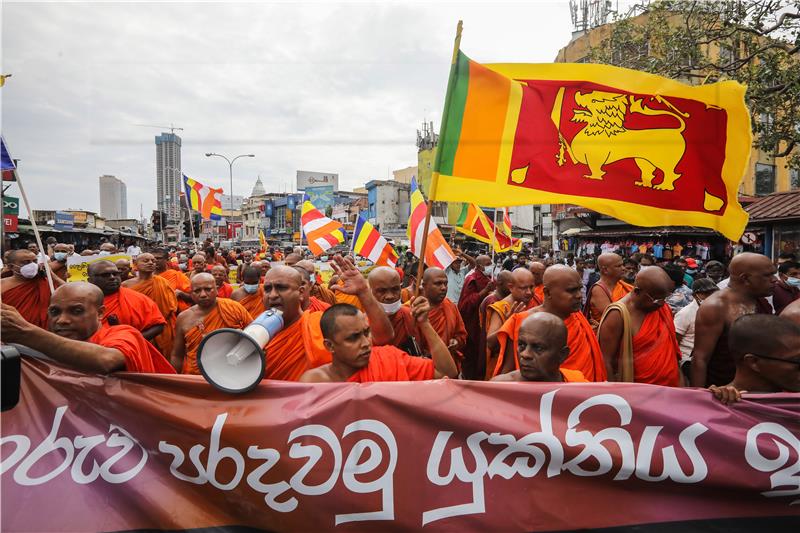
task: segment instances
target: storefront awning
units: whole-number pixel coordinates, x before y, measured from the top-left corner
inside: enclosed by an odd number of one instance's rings
[[[785,192],[776,193],[763,197],[752,203],[745,208],[750,216],[750,223],[757,223],[773,221],[790,220],[795,220],[800,222],[800,190],[794,190]]]

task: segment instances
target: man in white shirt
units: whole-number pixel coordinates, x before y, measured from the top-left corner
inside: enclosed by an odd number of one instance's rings
[[[694,347],[695,333],[695,321],[697,312],[702,301],[719,289],[715,283],[709,278],[698,278],[693,285],[693,301],[678,311],[674,317],[674,322],[678,343],[681,354],[680,367],[688,379],[689,375],[689,364],[691,361],[691,354]]]
[[[458,304],[466,276],[475,266],[476,262],[473,258],[465,254],[459,249],[454,250],[456,255],[455,259],[445,271],[448,281],[447,298],[455,304]],[[469,266],[466,269],[462,263],[466,260]]]
[[[141,248],[134,243],[133,243],[127,247],[126,252],[127,255],[131,256],[132,260],[133,259],[137,258],[135,257],[141,254]]]

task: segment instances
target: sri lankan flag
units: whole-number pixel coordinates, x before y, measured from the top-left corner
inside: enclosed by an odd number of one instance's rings
[[[478,64],[459,51],[451,68],[437,158],[435,158],[431,198],[438,201],[478,202],[487,207],[544,203],[570,203],[580,205],[639,226],[693,225],[715,229],[734,241],[740,237],[748,217],[737,201],[737,191],[747,168],[752,141],[749,114],[744,102],[745,87],[732,81],[694,87],[658,76],[606,65],[586,64]]]
[[[510,250],[520,251],[522,242],[518,239],[513,239],[510,235],[505,233],[502,229],[498,228],[480,207],[473,203],[468,204],[464,204],[460,215],[456,223],[456,228],[459,232],[472,237],[479,241],[493,246],[496,252],[502,252]]]

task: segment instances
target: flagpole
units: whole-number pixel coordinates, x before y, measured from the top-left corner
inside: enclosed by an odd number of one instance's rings
[[[351,237],[351,243],[350,250],[354,257],[355,259],[354,244],[355,244],[354,233],[356,232],[352,231],[351,234],[350,239]],[[355,231],[355,228],[358,224],[358,219],[360,215],[360,207],[357,211],[357,216],[356,220],[354,224],[354,229]]]
[[[39,249],[43,254],[45,249],[43,245],[36,221],[31,208],[21,180],[20,174],[15,169],[14,173],[16,178],[19,189],[27,210],[29,214],[30,220]],[[51,295],[54,293],[54,285],[52,277],[52,273],[49,264],[49,257],[45,254],[44,265]]]
[[[427,210],[424,224],[419,263],[416,282],[415,295],[419,295],[425,260],[428,235],[434,200],[438,186],[439,170],[441,162],[442,152],[441,146],[437,145],[435,158],[430,189],[427,202]],[[455,38],[447,89],[442,119],[440,126],[439,142],[441,142],[442,134],[445,130],[451,103],[451,91],[455,84],[455,78],[458,55],[463,25],[463,21],[459,20],[457,25],[457,29]]]
[[[497,208],[495,208],[493,214],[493,223],[491,245],[491,260],[492,276],[492,280],[495,280],[495,243],[497,227]]]

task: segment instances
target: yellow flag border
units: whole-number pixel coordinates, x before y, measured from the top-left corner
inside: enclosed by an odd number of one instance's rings
[[[694,86],[659,76],[609,65],[556,63],[552,64],[484,64],[487,68],[513,79],[555,79],[567,81],[588,81],[617,88],[623,79],[625,86],[636,84],[635,92],[704,101],[725,109],[727,113],[726,148],[722,174],[728,197],[724,216],[707,213],[659,208],[624,201],[591,197],[583,197],[509,185],[508,174],[522,99],[522,86],[516,82],[512,84],[495,181],[490,181],[436,174],[437,189],[431,192],[437,201],[471,202],[480,197],[480,204],[489,207],[502,207],[512,205],[528,205],[519,203],[520,196],[529,196],[535,193],[540,203],[574,203],[622,219],[632,224],[647,227],[670,225],[689,225],[715,229],[731,240],[738,240],[746,227],[748,215],[738,202],[738,191],[748,166],[752,145],[752,133],[750,116],[744,103],[745,86],[735,81],[724,81],[706,85]],[[652,209],[657,209],[659,221],[654,224]],[[503,197],[499,198],[498,187],[502,189]],[[468,188],[463,180],[468,180]]]

